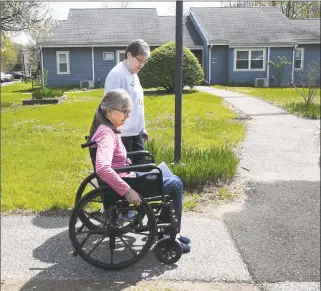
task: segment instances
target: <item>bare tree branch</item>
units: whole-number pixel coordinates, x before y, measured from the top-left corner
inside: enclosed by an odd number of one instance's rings
[[[0,30],[5,33],[18,32],[24,31],[29,32],[45,22],[51,15],[48,3],[41,2],[37,0],[29,1],[0,1],[0,9],[1,13],[0,18]]]

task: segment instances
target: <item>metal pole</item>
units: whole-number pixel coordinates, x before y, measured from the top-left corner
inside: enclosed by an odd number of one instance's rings
[[[175,84],[175,143],[174,158],[176,163],[180,161],[181,155],[181,149],[182,127],[182,62],[183,40],[183,1],[176,1],[176,61]]]

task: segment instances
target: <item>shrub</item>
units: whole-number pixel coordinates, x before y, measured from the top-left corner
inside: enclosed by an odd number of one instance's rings
[[[32,92],[32,98],[35,99],[48,99],[57,97],[61,97],[63,95],[64,91],[63,89],[58,89],[42,88],[38,88]]]
[[[139,74],[141,83],[144,88],[150,88],[161,87],[165,88],[167,92],[175,93],[175,75],[176,57],[175,44],[174,42],[170,42],[152,51],[148,62]],[[183,75],[183,86],[188,86],[192,87],[201,83],[204,78],[204,73],[195,55],[187,48],[183,47],[182,63]]]

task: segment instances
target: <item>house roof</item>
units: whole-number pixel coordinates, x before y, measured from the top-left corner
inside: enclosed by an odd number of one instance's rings
[[[175,40],[175,17],[159,17],[156,8],[95,8],[91,9],[70,9],[68,17],[66,21],[62,21],[54,30],[51,36],[41,42],[42,46],[51,45],[94,45],[127,46],[133,39],[143,39],[151,46],[157,46]],[[184,27],[184,44],[190,48],[201,47],[201,42],[197,38],[196,31],[189,35],[190,28],[187,23]]]
[[[277,7],[249,7],[245,8],[235,7],[191,7],[191,11],[208,39],[209,43],[218,44],[241,45],[259,45],[270,44],[283,45],[296,43],[302,32],[310,28],[299,29],[299,21],[296,25],[294,20],[288,19]],[[317,36],[317,32],[314,27],[312,32],[308,34],[314,39],[320,41],[320,27]]]
[[[166,43],[170,41],[175,41],[176,37],[176,17],[174,16],[161,16],[158,18],[159,24],[159,39],[162,43]],[[202,42],[195,28],[191,22],[192,21],[188,18],[184,18],[183,33],[183,45],[186,46],[191,49],[196,48],[201,48],[202,46]]]
[[[310,42],[316,42],[320,43],[320,19],[293,19],[295,20],[291,20],[291,24],[289,30],[292,35],[297,39],[299,43]]]

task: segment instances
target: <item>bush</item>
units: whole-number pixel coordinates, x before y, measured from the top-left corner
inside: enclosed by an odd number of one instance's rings
[[[62,89],[56,89],[42,88],[38,88],[32,92],[32,98],[35,99],[49,99],[57,97],[61,97],[64,93],[64,90]]]
[[[166,91],[171,93],[175,92],[175,75],[176,57],[175,44],[174,42],[170,42],[152,51],[148,62],[139,74],[141,83],[144,88],[149,88],[162,87],[166,89]],[[204,78],[204,73],[195,55],[187,48],[183,47],[182,65],[183,69],[183,86],[188,86],[192,87],[201,83]]]

